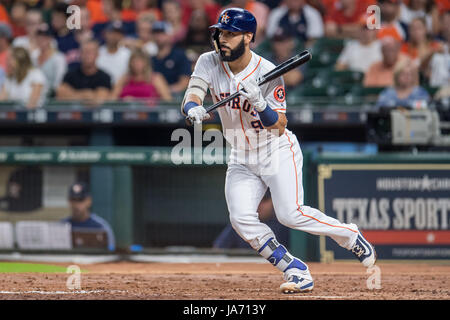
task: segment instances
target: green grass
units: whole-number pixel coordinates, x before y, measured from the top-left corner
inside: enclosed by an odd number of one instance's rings
[[[0,273],[66,273],[67,267],[52,265],[44,264],[22,263],[4,262],[0,262]]]

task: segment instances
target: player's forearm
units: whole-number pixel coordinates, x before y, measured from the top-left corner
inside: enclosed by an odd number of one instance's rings
[[[194,102],[198,104],[196,105],[202,105],[203,102],[201,98],[194,94],[188,94],[186,98],[186,103],[189,102]]]
[[[32,87],[32,92],[30,97],[26,106],[29,109],[33,109],[37,107],[38,106],[39,98],[43,89],[43,85],[41,84],[34,84]]]
[[[181,110],[182,114],[187,115],[189,109],[195,106],[200,106],[203,104],[203,100],[206,94],[208,89],[208,85],[205,81],[201,79],[196,77],[192,77],[189,82],[183,101],[181,105]]]
[[[187,94],[182,106],[182,113],[184,113],[184,115],[187,115],[189,110],[190,109],[197,106],[201,106],[203,102],[197,95],[193,94]]]
[[[287,124],[287,119],[284,113],[281,113],[277,112],[278,116],[278,120],[272,125],[265,128],[268,130],[274,132],[278,132],[278,136],[279,136],[283,135]]]
[[[63,83],[58,89],[57,92],[57,99],[62,100],[75,100],[79,98],[76,91],[71,87],[68,85]]]

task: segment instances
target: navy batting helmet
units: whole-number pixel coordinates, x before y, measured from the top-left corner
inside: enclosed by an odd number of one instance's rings
[[[216,29],[213,35],[213,42],[217,45],[216,52],[219,48],[218,37],[218,29],[221,29],[233,32],[249,32],[253,33],[252,41],[254,41],[257,27],[256,19],[252,13],[244,9],[238,8],[228,8],[223,11],[220,15],[217,23],[209,27],[211,29]]]

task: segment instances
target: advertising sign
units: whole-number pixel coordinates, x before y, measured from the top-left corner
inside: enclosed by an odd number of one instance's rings
[[[450,206],[450,164],[320,164],[318,168],[319,207],[326,214],[346,223],[357,223],[365,237],[375,246],[379,259],[450,259],[450,232],[449,228]],[[352,254],[335,243],[331,238],[321,238],[321,251],[323,259],[331,258],[338,259],[355,259]]]

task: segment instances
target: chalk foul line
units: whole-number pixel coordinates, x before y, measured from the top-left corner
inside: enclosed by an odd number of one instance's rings
[[[315,295],[317,296],[311,295],[289,295],[288,298],[313,299],[345,299],[349,298],[345,296],[323,296]]]
[[[62,291],[45,291],[34,290],[30,291],[0,291],[0,294],[35,294],[51,295],[64,294],[84,294],[103,293],[126,293],[129,291],[119,290],[84,290]]]

